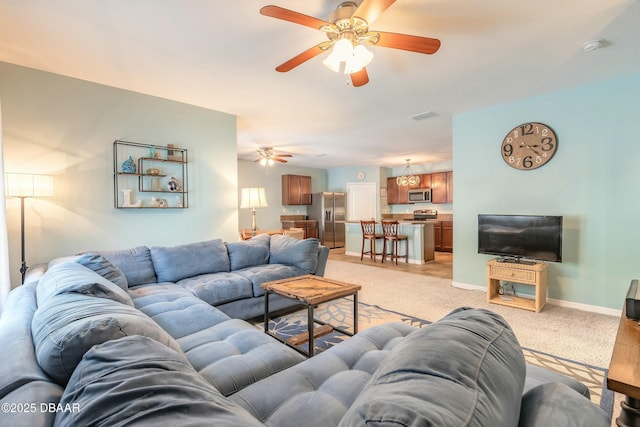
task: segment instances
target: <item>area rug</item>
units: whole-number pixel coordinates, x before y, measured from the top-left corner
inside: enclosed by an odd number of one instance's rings
[[[524,357],[527,363],[555,371],[576,379],[584,384],[589,388],[592,402],[600,406],[611,418],[614,402],[614,393],[606,388],[606,378],[607,370],[602,368],[585,364],[531,349],[523,348]],[[360,331],[379,324],[389,322],[402,322],[421,328],[431,324],[432,322],[364,303],[358,303],[358,326]],[[345,298],[320,305],[316,310],[316,319],[326,323],[352,331],[353,325],[353,300],[349,298]],[[269,323],[269,330],[286,339],[307,331],[307,310],[302,310],[271,319]],[[314,344],[316,354],[350,337],[335,331],[328,334],[315,338]],[[307,351],[309,347],[305,344],[300,344],[301,349]],[[257,323],[256,327],[263,328],[262,323]]]

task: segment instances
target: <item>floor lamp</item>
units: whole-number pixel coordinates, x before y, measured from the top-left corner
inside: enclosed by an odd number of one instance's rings
[[[256,221],[256,208],[266,207],[268,206],[266,196],[265,188],[259,187],[254,188],[245,188],[241,189],[241,203],[240,208],[251,208],[252,218],[252,227],[251,225],[252,236],[255,236],[257,228]]]
[[[20,269],[22,281],[24,284],[25,275],[27,268],[25,257],[25,225],[24,214],[25,198],[32,197],[53,197],[53,176],[45,175],[12,173],[7,173],[5,176],[5,196],[18,197],[21,199],[21,265]]]

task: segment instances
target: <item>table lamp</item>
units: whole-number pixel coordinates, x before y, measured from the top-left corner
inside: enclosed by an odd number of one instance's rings
[[[25,231],[24,208],[25,198],[32,197],[53,197],[53,177],[48,175],[27,174],[17,173],[7,173],[5,176],[5,196],[18,197],[21,199],[21,266],[20,270],[23,284],[27,267],[25,259]]]
[[[240,208],[251,208],[252,218],[252,227],[251,225],[252,236],[255,236],[257,228],[256,223],[256,208],[267,207],[266,193],[264,187],[256,187],[254,188],[245,188],[241,189],[241,203]]]

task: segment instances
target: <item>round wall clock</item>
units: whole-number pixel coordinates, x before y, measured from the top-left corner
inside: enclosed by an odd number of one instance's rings
[[[557,138],[553,130],[548,126],[544,124],[536,122],[529,122],[517,126],[510,131],[505,137],[502,143],[501,152],[503,160],[510,166],[516,169],[523,170],[532,170],[541,167],[551,160],[557,149],[558,143]]]
[[[363,180],[366,176],[365,172],[364,171],[360,171],[357,173],[357,177],[359,180]]]

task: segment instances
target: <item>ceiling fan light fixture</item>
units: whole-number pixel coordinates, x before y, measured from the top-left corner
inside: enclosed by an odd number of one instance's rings
[[[352,42],[346,38],[342,38],[335,43],[331,53],[323,62],[326,67],[337,73],[341,72],[345,74],[350,74],[359,71],[370,63],[373,58],[373,53],[368,50],[362,45],[359,44],[354,47]]]

